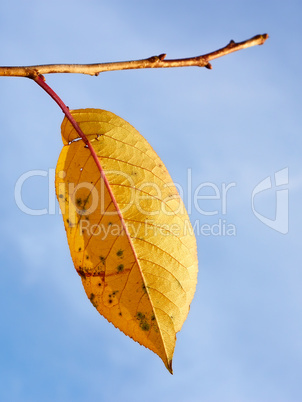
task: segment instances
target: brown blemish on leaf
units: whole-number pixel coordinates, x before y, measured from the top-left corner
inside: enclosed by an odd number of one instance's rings
[[[117,270],[118,272],[122,272],[124,270],[124,266],[125,265],[121,264],[117,266]]]
[[[141,327],[143,331],[149,331],[150,327],[150,326],[146,321],[144,323],[143,321],[140,325],[140,327]]]
[[[86,274],[84,270],[83,271],[82,267],[79,267],[77,271],[79,275],[83,278],[86,278]]]
[[[71,228],[75,225],[68,219],[66,219],[66,221],[68,225],[69,228]]]
[[[123,250],[119,249],[121,250],[118,250],[116,254],[118,257],[122,257],[123,255]]]
[[[143,313],[139,312],[138,311],[136,315],[137,319],[141,320],[141,319],[145,318],[145,315]]]
[[[89,298],[94,307],[97,308],[97,304],[95,300],[95,294],[93,293],[91,293]]]
[[[141,313],[143,312],[139,312],[136,314],[136,318],[140,321],[139,327],[140,325],[140,328],[144,331],[148,331],[150,330],[150,326],[148,322],[147,321],[145,314]]]

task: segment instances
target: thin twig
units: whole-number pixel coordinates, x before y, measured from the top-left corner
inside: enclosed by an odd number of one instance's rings
[[[257,45],[262,45],[268,38],[268,34],[264,34],[262,35],[258,35],[248,40],[237,43],[232,40],[228,45],[216,51],[200,56],[189,58],[165,60],[166,54],[162,54],[158,56],[154,56],[146,59],[130,61],[93,64],[56,64],[16,67],[0,67],[0,76],[26,77],[35,79],[36,76],[54,73],[76,73],[92,75],[97,75],[102,72],[111,71],[131,69],[156,68],[186,67],[190,66],[205,67],[211,69],[212,67],[210,63],[211,60],[224,56],[233,52]]]

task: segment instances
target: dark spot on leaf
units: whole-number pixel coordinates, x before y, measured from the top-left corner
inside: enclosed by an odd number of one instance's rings
[[[73,227],[73,223],[68,219],[66,221],[67,223],[69,228]]]
[[[113,302],[112,299],[109,299],[109,303],[111,304]]]
[[[79,275],[84,278],[86,277],[86,274],[82,267],[79,267],[78,270]]]
[[[102,283],[99,282],[98,285],[100,288],[102,285]]]
[[[80,246],[78,250],[80,252],[82,250]]]
[[[118,272],[122,272],[124,270],[124,266],[125,265],[122,264],[118,265],[117,270]]]
[[[95,300],[95,294],[93,293],[91,293],[89,298],[94,307],[97,308],[97,304]]]
[[[76,199],[76,203],[79,207],[82,203],[82,199],[81,198],[78,198]]]
[[[108,226],[112,225],[112,222],[108,222]]]
[[[86,260],[90,259],[89,258],[88,254],[86,257]]]
[[[145,293],[147,293],[145,284],[143,282],[142,284],[142,288]]]
[[[101,262],[102,262],[103,265],[105,265],[105,259],[106,261],[105,257],[101,256],[99,257]]]
[[[123,256],[123,249],[122,251],[121,249],[117,251],[116,255],[120,257]]]
[[[122,316],[122,314],[123,313],[119,312],[119,316]]]
[[[139,324],[140,328],[144,331],[149,331],[150,327],[149,323],[147,321],[145,314],[144,314],[141,312],[137,312],[136,317],[140,322]]]
[[[62,198],[60,199],[64,198],[64,195],[63,194],[59,194],[59,198]]]
[[[141,323],[140,326],[141,327],[143,331],[149,331],[150,327],[150,325],[145,321]]]

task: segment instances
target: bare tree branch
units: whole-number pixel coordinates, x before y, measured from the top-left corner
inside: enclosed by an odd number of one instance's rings
[[[29,66],[11,67],[0,67],[0,76],[7,76],[35,78],[40,75],[55,73],[76,73],[92,75],[97,75],[102,72],[111,71],[131,69],[154,68],[188,67],[190,66],[205,67],[211,69],[212,67],[210,61],[236,51],[257,45],[262,45],[268,38],[268,34],[264,34],[262,35],[257,35],[250,39],[242,42],[237,43],[232,40],[228,45],[216,51],[200,56],[189,58],[165,60],[166,54],[162,54],[158,56],[154,56],[146,59],[130,61],[93,64],[56,64]]]

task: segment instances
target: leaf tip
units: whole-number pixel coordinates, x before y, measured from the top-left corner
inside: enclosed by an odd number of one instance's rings
[[[166,365],[167,368],[171,375],[172,374],[173,375],[172,363],[172,359],[167,361],[167,367]]]

